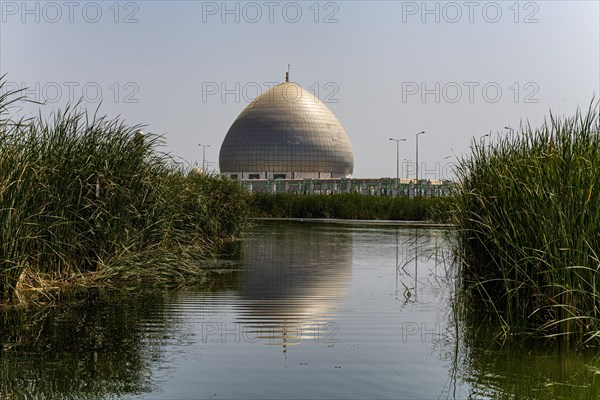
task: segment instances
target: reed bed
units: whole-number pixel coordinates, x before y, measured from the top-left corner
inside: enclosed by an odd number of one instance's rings
[[[467,293],[477,307],[490,311],[506,336],[539,336],[564,339],[567,343],[598,341],[600,334],[600,127],[597,102],[584,112],[579,111],[571,118],[551,116],[541,127],[534,129],[528,124],[519,131],[486,144],[473,141],[471,154],[460,161],[457,172],[460,181],[455,218],[459,234],[458,251],[463,260],[462,277]]]
[[[0,96],[0,256],[0,303],[15,301],[18,288],[34,288],[37,282],[67,282],[85,275],[91,281],[111,279],[113,283],[120,280],[135,285],[150,282],[164,282],[202,275],[201,259],[209,258],[215,245],[237,235],[245,224],[247,195],[239,185],[223,178],[193,173],[158,148],[163,144],[160,136],[140,134],[140,126],[128,125],[122,121],[79,111],[77,105],[54,113],[49,119],[37,118],[16,121],[10,116],[11,108],[19,98],[19,93],[13,92]]]
[[[449,216],[449,212],[452,208],[453,199],[449,197],[435,197],[429,198],[421,197],[411,198],[404,196],[399,197],[381,196],[367,196],[358,194],[312,195],[302,195],[286,193],[279,193],[271,194],[260,193],[252,195],[250,204],[254,215],[258,217],[291,218],[323,218],[356,219],[424,221],[446,222]]]

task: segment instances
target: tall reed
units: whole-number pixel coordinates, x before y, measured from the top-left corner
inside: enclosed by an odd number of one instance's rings
[[[76,105],[54,113],[49,119],[38,118],[16,121],[11,118],[10,108],[20,96],[14,92],[0,96],[0,251],[0,302],[11,300],[19,283],[26,276],[41,276],[64,280],[85,272],[112,272],[121,271],[121,276],[134,276],[123,272],[146,270],[142,275],[148,277],[160,267],[163,276],[184,267],[195,268],[199,257],[210,254],[211,245],[237,235],[245,222],[247,195],[239,185],[215,176],[195,175],[176,162],[168,154],[158,151],[163,139],[155,135],[144,135],[139,132],[141,126],[131,126],[118,119],[110,119],[80,111]]]
[[[450,197],[419,197],[411,198],[404,196],[399,197],[381,196],[368,196],[357,194],[343,194],[327,195],[323,194],[305,195],[286,193],[260,193],[252,195],[250,204],[254,214],[259,217],[298,218],[324,218],[357,219],[399,220],[416,221],[432,220],[438,222],[446,222],[454,200]]]
[[[473,141],[471,154],[461,160],[457,169],[460,185],[457,201],[456,222],[459,226],[460,252],[464,261],[463,273],[464,283],[472,296],[493,312],[506,334],[529,334],[583,340],[598,339],[600,335],[600,126],[597,102],[584,113],[578,111],[573,118],[556,118],[553,114],[540,128],[534,129],[529,125],[514,133],[486,144]]]

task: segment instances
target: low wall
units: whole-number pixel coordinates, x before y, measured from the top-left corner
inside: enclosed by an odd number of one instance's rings
[[[354,179],[340,178],[338,179],[282,179],[272,180],[260,179],[239,181],[243,187],[251,193],[275,193],[316,194],[326,194],[357,193],[363,195],[386,196],[419,196],[426,197],[454,195],[456,188],[456,183],[449,181],[420,180],[418,183],[413,180],[402,179],[398,182],[392,178],[366,179]]]

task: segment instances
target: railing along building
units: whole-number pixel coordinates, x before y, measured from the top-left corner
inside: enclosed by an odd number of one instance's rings
[[[400,179],[398,183],[395,178],[379,178],[375,179],[361,178],[330,178],[328,179],[253,179],[241,180],[240,182],[245,189],[252,193],[291,193],[300,195],[357,193],[361,195],[384,196],[434,197],[454,195],[457,186],[453,181],[441,180],[418,180]]]

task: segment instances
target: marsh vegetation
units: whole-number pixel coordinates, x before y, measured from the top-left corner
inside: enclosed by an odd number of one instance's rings
[[[246,201],[248,196],[239,185],[221,177],[194,173],[166,153],[160,151],[161,136],[140,133],[141,126],[129,125],[120,119],[112,119],[83,111],[76,105],[54,113],[48,118],[17,119],[10,113],[21,99],[18,92],[4,91],[0,80],[0,154],[0,303],[25,301],[28,297],[53,296],[53,290],[65,285],[89,287],[101,282],[122,285],[146,283],[175,283],[204,277],[202,261],[210,258],[214,246],[237,235],[245,224],[247,212]]]
[[[254,215],[261,217],[288,218],[323,218],[422,221],[447,222],[454,199],[450,197],[442,197],[372,196],[357,194],[336,194],[332,195],[322,194],[306,195],[283,193],[260,193],[252,195],[250,204]]]
[[[597,103],[584,112],[578,112],[571,118],[558,118],[552,115],[539,129],[526,125],[519,131],[487,143],[473,142],[471,154],[462,159],[457,171],[460,182],[455,221],[458,227],[458,253],[462,259],[462,275],[466,298],[472,300],[470,307],[490,311],[505,337],[537,336],[561,338],[570,343],[574,340],[580,343],[600,339],[600,124]]]

